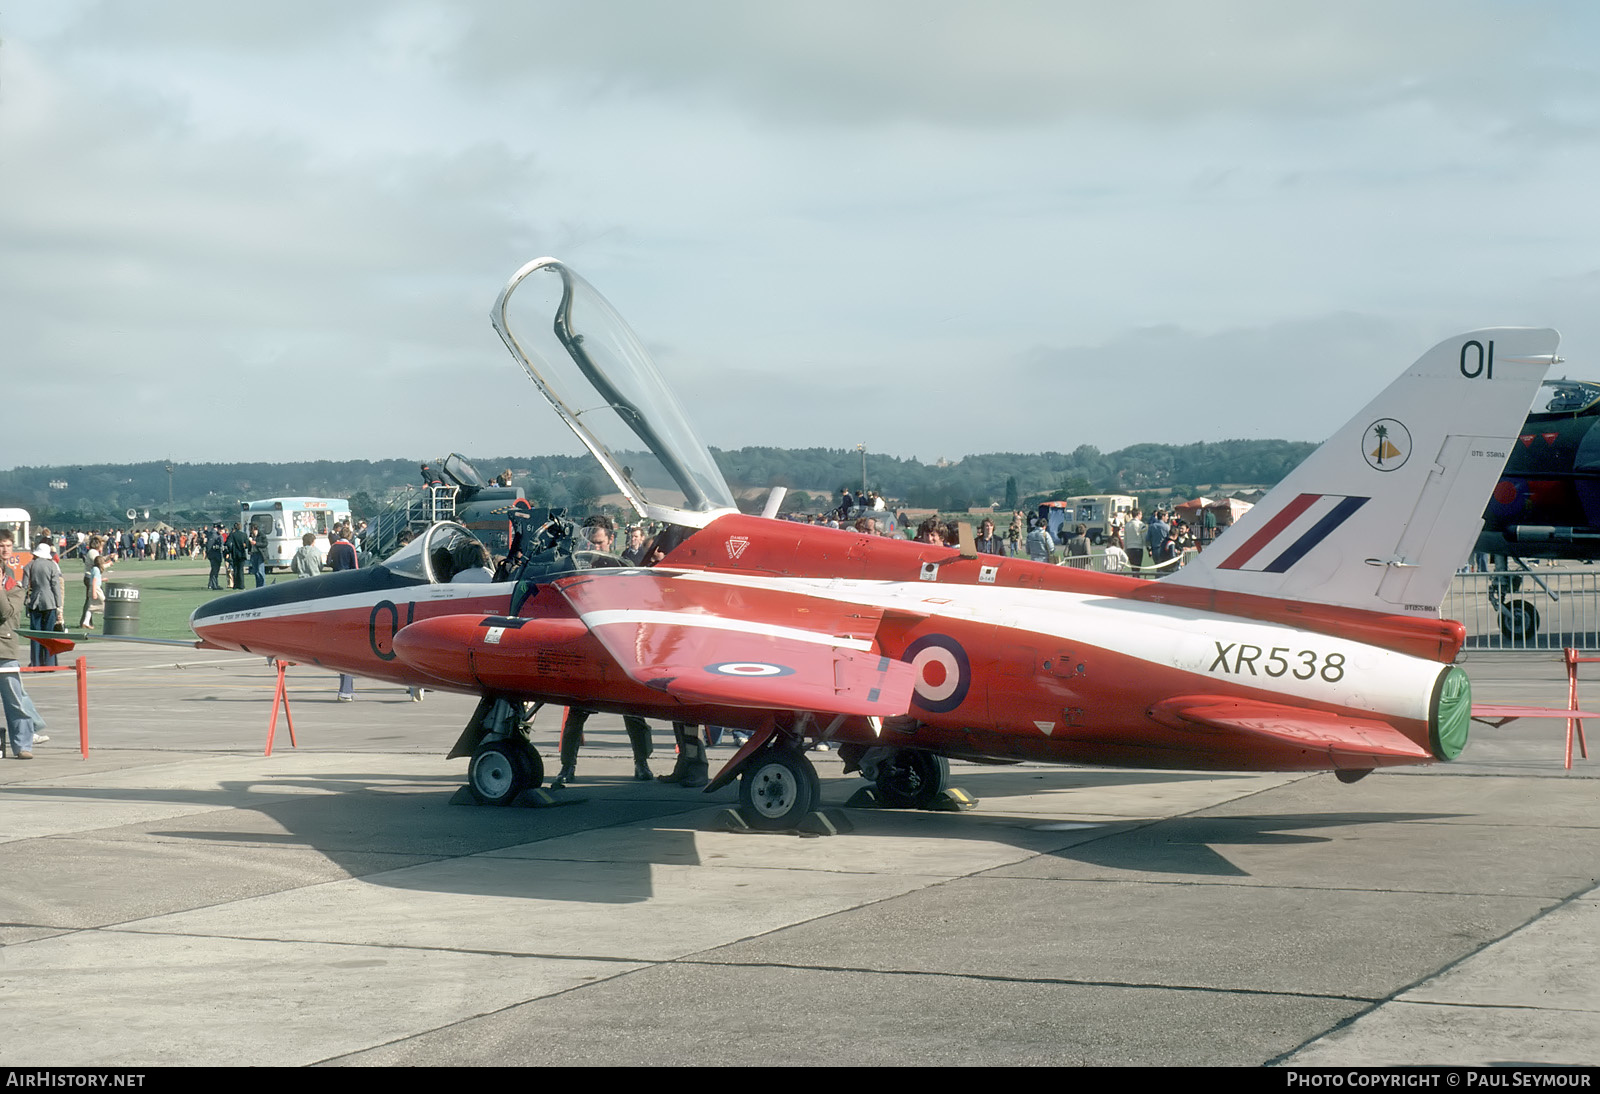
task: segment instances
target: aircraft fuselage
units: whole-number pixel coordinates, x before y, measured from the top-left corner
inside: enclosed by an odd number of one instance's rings
[[[1437,724],[1441,680],[1460,642],[1460,624],[1224,594],[998,556],[961,557],[959,550],[730,514],[692,535],[655,570],[587,570],[581,577],[598,583],[641,573],[672,581],[688,595],[749,598],[752,627],[803,624],[820,613],[871,614],[859,633],[887,657],[912,664],[916,685],[910,708],[877,718],[756,709],[688,701],[637,681],[622,670],[556,583],[540,583],[511,616],[514,584],[430,584],[374,567],[232,594],[200,608],[192,625],[211,644],[399,683],[749,729],[774,716],[838,742],[928,749],[957,757],[1238,770],[1312,770],[1441,759]],[[1374,725],[1372,749],[1329,749],[1312,723],[1293,733],[1253,735],[1248,720],[1291,707],[1330,718]],[[1179,699],[1191,694],[1234,704],[1223,725],[1199,724]]]

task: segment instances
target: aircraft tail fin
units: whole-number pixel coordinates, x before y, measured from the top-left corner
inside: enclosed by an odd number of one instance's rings
[[[1557,360],[1558,333],[1547,328],[1493,328],[1463,334],[1434,346],[1184,568],[1164,582],[1399,614],[1435,615],[1455,571],[1463,564],[1482,525],[1482,514],[1547,369]]]

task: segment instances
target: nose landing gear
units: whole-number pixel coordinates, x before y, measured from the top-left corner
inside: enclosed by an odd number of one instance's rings
[[[813,764],[798,747],[781,742],[758,753],[747,762],[740,777],[740,814],[752,828],[769,831],[794,830],[813,811],[820,799],[820,779]]]
[[[537,749],[519,734],[482,744],[473,754],[468,768],[468,788],[479,804],[495,806],[509,805],[525,790],[538,788],[543,782],[543,764]]]

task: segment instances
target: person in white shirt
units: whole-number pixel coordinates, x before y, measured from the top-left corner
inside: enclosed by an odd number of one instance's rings
[[[1142,510],[1136,508],[1131,513],[1123,528],[1123,540],[1130,566],[1135,573],[1141,572],[1144,558],[1147,528],[1142,519]]]

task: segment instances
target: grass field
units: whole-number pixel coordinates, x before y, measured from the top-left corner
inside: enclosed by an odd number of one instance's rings
[[[185,639],[194,637],[187,622],[195,608],[225,593],[206,590],[208,565],[189,561],[160,562],[123,560],[116,563],[107,579],[112,583],[138,586],[140,593],[138,636],[150,638]],[[67,581],[68,623],[75,626],[82,606],[83,592],[80,567],[69,560],[64,572]],[[103,631],[104,613],[96,610],[95,632]],[[268,575],[268,582],[293,579],[285,575]],[[253,587],[253,579],[246,573],[246,588]]]

